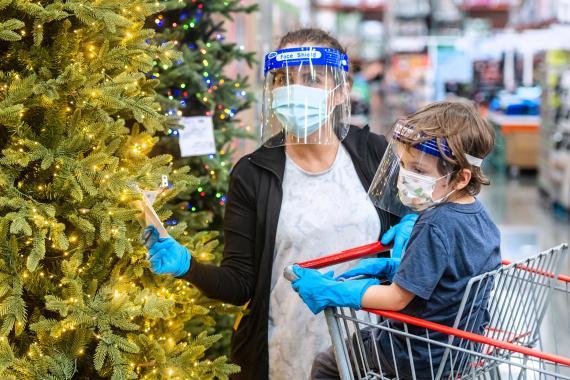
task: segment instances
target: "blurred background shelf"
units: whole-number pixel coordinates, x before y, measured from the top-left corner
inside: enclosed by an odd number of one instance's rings
[[[497,130],[499,145],[490,160],[497,173],[515,178],[530,173],[541,192],[556,209],[570,209],[569,151],[570,143],[570,0],[274,0],[260,1],[262,10],[258,23],[260,31],[254,41],[260,48],[259,61],[263,58],[261,51],[267,51],[287,31],[302,25],[319,27],[331,32],[347,49],[351,64],[353,83],[351,96],[352,122],[358,125],[368,124],[374,132],[389,133],[394,121],[430,102],[457,97],[464,97],[475,101],[483,111],[489,109],[488,118]],[[263,81],[262,72],[255,72],[254,76],[259,92]],[[522,130],[521,120],[532,121],[532,126]]]

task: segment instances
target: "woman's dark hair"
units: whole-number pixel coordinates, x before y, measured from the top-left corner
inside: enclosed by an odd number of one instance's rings
[[[303,28],[289,32],[281,38],[278,45],[278,49],[282,49],[284,46],[292,44],[298,44],[313,43],[321,46],[334,48],[344,54],[346,54],[346,49],[342,46],[338,40],[323,30],[314,28]]]
[[[302,28],[286,33],[280,40],[277,49],[281,49],[288,45],[303,45],[307,43],[311,43],[320,46],[333,48],[339,51],[343,54],[347,54],[346,50],[337,39],[327,32],[321,29],[313,28]],[[352,69],[349,68],[348,74],[347,76],[349,84],[352,85],[353,80],[352,73]]]

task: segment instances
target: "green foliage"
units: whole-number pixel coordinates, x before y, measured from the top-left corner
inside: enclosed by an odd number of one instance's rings
[[[4,22],[0,23],[0,39],[7,41],[20,41],[21,37],[15,30],[23,28],[25,24],[19,20],[11,19]]]
[[[190,166],[192,174],[198,176],[199,186],[192,192],[181,193],[176,197],[172,197],[165,206],[171,213],[169,223],[187,223],[193,232],[206,229],[222,232],[225,201],[229,183],[229,175],[235,152],[232,144],[236,139],[253,137],[236,118],[237,113],[250,107],[253,96],[248,92],[247,77],[238,74],[234,77],[229,76],[227,67],[238,62],[244,62],[250,67],[254,62],[254,54],[233,43],[225,41],[224,21],[231,20],[232,15],[256,11],[257,6],[243,6],[239,0],[214,0],[197,2],[190,0],[168,0],[163,2],[167,10],[154,17],[152,25],[157,31],[159,41],[174,41],[183,57],[170,66],[156,61],[152,76],[160,80],[157,90],[162,112],[168,115],[191,116],[212,116],[217,151],[216,155],[181,158],[176,135],[170,131],[162,136],[153,152],[173,154],[175,167]],[[210,351],[211,355],[228,354],[234,315],[239,309],[203,297],[200,302],[215,311],[215,317],[205,319],[211,333],[221,332],[222,337]],[[202,258],[220,261],[223,243],[212,254]],[[191,322],[187,324],[187,331],[200,331],[204,325]]]
[[[138,212],[132,203],[141,197],[133,188],[155,188],[166,174],[173,186],[156,204],[162,218],[169,218],[172,211],[159,209],[168,201],[195,188],[199,184],[186,167],[175,168],[167,155],[148,158],[148,154],[157,140],[154,134],[165,131],[173,122],[162,114],[155,98],[156,81],[146,76],[155,61],[168,66],[181,58],[170,43],[153,44],[154,31],[143,27],[147,18],[163,8],[153,0],[98,0],[50,1],[0,0],[0,137],[0,205],[0,378],[47,379],[96,378],[128,379],[133,378],[224,378],[238,369],[222,357],[211,362],[204,357],[218,336],[189,336],[185,329],[186,323],[211,324],[210,309],[197,290],[184,281],[150,274],[145,250],[139,243],[141,228],[137,221]],[[215,233],[191,235],[182,223],[169,232],[196,252],[198,259],[210,259],[216,247]]]
[[[254,63],[254,53],[244,51],[242,47],[225,40],[224,20],[230,20],[233,14],[254,12],[257,6],[243,6],[239,0],[226,1],[220,0],[197,2],[190,0],[171,0],[163,2],[168,10],[156,16],[153,25],[157,30],[159,41],[174,41],[184,58],[171,65],[156,64],[152,75],[161,80],[157,90],[162,111],[167,115],[194,116],[212,116],[217,151],[216,155],[180,158],[177,137],[171,134],[163,136],[155,148],[155,152],[167,152],[175,157],[174,166],[189,166],[192,173],[199,177],[200,185],[194,192],[182,194],[168,206],[172,212],[172,220],[185,221],[195,230],[207,229],[221,231],[224,211],[225,200],[234,151],[231,143],[240,138],[252,138],[251,134],[240,123],[236,116],[240,112],[250,107],[252,99],[247,86],[248,78],[239,74],[232,78],[227,75],[227,66],[241,61],[250,66]]]

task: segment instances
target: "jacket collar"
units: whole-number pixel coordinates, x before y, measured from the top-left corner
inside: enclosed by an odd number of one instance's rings
[[[278,179],[281,184],[284,175],[286,158],[285,153],[285,147],[283,146],[269,148],[263,145],[248,156],[249,160],[256,165],[261,167],[273,173]],[[350,126],[349,132],[342,142],[343,146],[346,148],[353,160],[361,160],[362,158],[361,154],[366,148],[366,143],[369,132],[369,127],[367,126],[361,128],[353,126]],[[274,138],[282,140],[279,135],[274,137]]]
[[[362,155],[366,150],[366,145],[368,141],[368,137],[370,132],[368,124],[361,128],[354,126],[350,126],[349,132],[346,137],[342,142],[345,147],[349,153],[353,160],[362,160]]]

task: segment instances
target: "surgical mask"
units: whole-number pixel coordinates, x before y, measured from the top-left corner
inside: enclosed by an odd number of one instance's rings
[[[329,91],[324,89],[304,86],[300,85],[292,85],[278,88],[273,91],[273,97],[272,108],[278,119],[286,129],[288,133],[292,134],[297,137],[302,138],[311,135],[323,125],[329,116],[327,112],[327,100]]]
[[[445,201],[455,190],[436,200],[433,199],[433,194],[438,180],[449,176],[451,173],[438,178],[415,173],[405,169],[400,166],[397,186],[399,198],[404,205],[415,211],[422,211]]]

